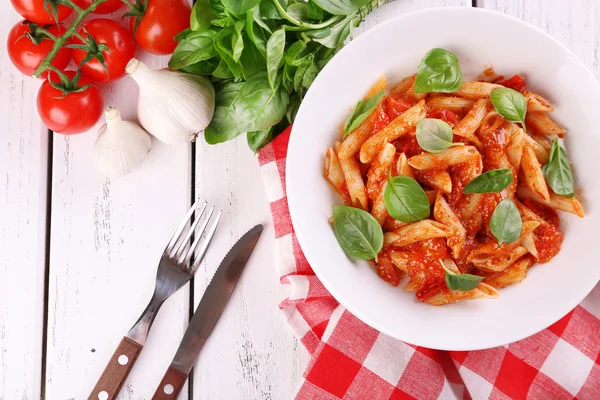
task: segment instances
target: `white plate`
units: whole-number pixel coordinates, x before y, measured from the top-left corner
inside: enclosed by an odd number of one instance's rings
[[[600,279],[598,252],[600,248],[600,180],[598,163],[600,159],[600,135],[598,124],[600,109],[600,86],[580,61],[557,41],[545,33],[517,19],[499,13],[473,8],[438,8],[402,15],[373,28],[347,45],[321,72],[309,90],[298,113],[289,144],[287,163],[287,189],[290,212],[300,245],[316,274],[333,296],[351,312],[367,324],[391,336],[416,345],[445,350],[468,350],[489,348],[520,340],[547,327],[568,313],[587,295]],[[433,47],[442,47],[457,54],[465,79],[472,79],[488,66],[507,76],[517,73],[525,75],[530,89],[549,99],[556,109],[552,117],[568,129],[565,146],[572,162],[586,217],[582,219],[560,212],[565,238],[561,252],[549,263],[535,266],[522,283],[501,290],[498,299],[469,301],[438,307],[418,302],[413,293],[404,292],[401,287],[394,287],[380,279],[366,263],[350,261],[339,246],[329,223],[332,204],[342,203],[322,177],[324,154],[337,138],[339,127],[355,104],[382,74],[392,83],[414,73],[423,55]]]

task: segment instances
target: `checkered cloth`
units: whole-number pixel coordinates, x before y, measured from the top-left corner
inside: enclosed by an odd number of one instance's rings
[[[360,321],[337,302],[328,292],[317,278],[304,256],[292,227],[285,189],[286,156],[289,137],[289,133],[277,137],[272,143],[261,150],[258,156],[274,222],[281,282],[291,288],[289,297],[281,303],[280,307],[311,356],[310,362],[296,394],[297,399],[499,399],[563,399],[600,400],[600,284],[581,304],[554,325],[535,335],[510,345],[479,351],[440,351],[411,345],[384,335]]]

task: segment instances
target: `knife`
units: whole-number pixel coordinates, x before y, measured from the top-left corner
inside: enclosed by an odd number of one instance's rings
[[[177,398],[193,366],[228,302],[231,295],[248,261],[263,230],[263,225],[257,225],[240,238],[227,254],[219,266],[207,288],[196,310],[173,360],[151,400],[173,400]]]

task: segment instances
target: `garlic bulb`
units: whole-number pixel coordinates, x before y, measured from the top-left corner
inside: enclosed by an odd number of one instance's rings
[[[130,121],[123,121],[117,109],[110,107],[104,113],[106,124],[100,128],[93,150],[93,162],[96,169],[103,175],[109,178],[118,178],[125,175],[138,165],[147,154],[151,147],[151,137],[142,127],[135,123]]]
[[[205,77],[176,71],[164,70],[152,70],[135,58],[130,60],[126,67],[126,72],[135,80],[139,87],[138,116],[141,125],[150,133],[167,144],[184,143],[191,141],[210,123],[214,112],[215,104],[215,92],[212,83]]]

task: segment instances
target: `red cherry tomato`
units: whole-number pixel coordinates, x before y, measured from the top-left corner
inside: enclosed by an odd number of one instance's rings
[[[23,35],[27,33],[32,34],[29,25],[23,20],[15,25],[9,33],[7,43],[7,48],[9,56],[13,64],[24,75],[31,76],[35,70],[50,51],[54,45],[53,41],[47,38],[43,39],[37,44],[31,39]],[[71,59],[71,49],[63,47],[58,51],[51,64],[61,70],[64,70],[68,65]],[[59,36],[67,30],[61,25],[50,25],[45,28],[55,36]],[[39,77],[45,79],[48,75],[47,70]]]
[[[125,67],[130,59],[134,57],[135,47],[130,32],[124,27],[117,22],[106,18],[101,18],[92,20],[84,24],[79,33],[82,37],[87,37],[85,33],[86,31],[93,37],[97,44],[105,44],[109,49],[102,52],[108,71],[108,76],[103,66],[96,58],[91,59],[81,66],[82,73],[88,77],[96,81],[113,81],[125,76]],[[78,49],[73,49],[73,58],[76,64],[80,65],[82,61],[87,55],[86,51]],[[71,40],[77,44],[82,44],[81,40],[75,37]]]
[[[63,97],[61,91],[53,87],[48,80],[41,85],[37,98],[37,107],[39,115],[47,127],[55,132],[67,135],[82,133],[92,128],[101,117],[103,109],[103,99],[97,87],[91,86],[81,92],[72,92]],[[77,86],[83,86],[93,82],[82,75]],[[60,82],[56,73],[52,72],[48,77],[54,82]],[[75,71],[66,71],[65,73],[70,79],[75,75]]]
[[[11,0],[11,2],[16,11],[26,19],[33,22],[43,25],[55,23],[53,15],[46,10],[44,6],[44,0]],[[58,20],[61,21],[68,17],[71,13],[73,9],[62,5],[58,7]]]
[[[136,32],[135,39],[139,46],[149,53],[159,55],[165,55],[173,53],[177,43],[173,38],[182,31],[190,27],[190,23],[191,7],[187,0],[148,0],[148,4],[139,24]],[[130,23],[130,30],[134,33],[135,18],[131,18]]]
[[[95,14],[108,14],[116,11],[120,9],[124,4],[121,0],[107,0],[106,2],[99,5],[92,13]],[[77,5],[82,8],[88,8],[95,0],[73,0]]]

